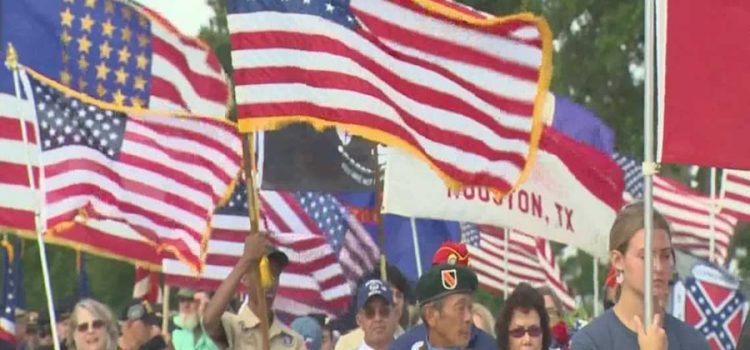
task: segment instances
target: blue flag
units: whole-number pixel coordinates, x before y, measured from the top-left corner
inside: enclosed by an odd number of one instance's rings
[[[567,98],[555,94],[555,109],[552,127],[561,132],[567,136],[576,140],[587,144],[606,154],[612,154],[614,147],[614,132],[593,112]]]

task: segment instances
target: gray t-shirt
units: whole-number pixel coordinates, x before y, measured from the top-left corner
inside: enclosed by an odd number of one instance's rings
[[[637,338],[637,334],[626,327],[615,314],[611,308],[573,335],[571,346],[571,350],[593,350],[597,349],[618,350],[635,350],[639,349]],[[668,338],[668,350],[710,350],[706,340],[698,331],[667,313],[663,326]]]

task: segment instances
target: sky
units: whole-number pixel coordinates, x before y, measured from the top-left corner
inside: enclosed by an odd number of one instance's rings
[[[210,19],[213,14],[213,10],[206,4],[206,0],[138,0],[138,2],[157,11],[171,22],[182,32],[189,35],[197,35],[201,25],[207,25]]]

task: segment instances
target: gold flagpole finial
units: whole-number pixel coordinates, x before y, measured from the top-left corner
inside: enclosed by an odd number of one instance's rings
[[[18,56],[17,52],[12,44],[13,43],[8,43],[8,45],[6,53],[5,66],[10,70],[14,70],[18,69]]]

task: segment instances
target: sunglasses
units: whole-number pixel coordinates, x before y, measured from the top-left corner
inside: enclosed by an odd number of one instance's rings
[[[517,328],[509,331],[509,334],[514,338],[520,338],[527,334],[530,336],[535,338],[540,336],[542,332],[541,328],[537,326],[532,326],[527,328],[521,327]]]
[[[93,320],[95,321],[84,323],[80,323],[76,326],[76,330],[79,332],[84,333],[89,331],[89,329],[98,330],[103,328],[105,324],[106,323],[102,320]]]
[[[364,313],[366,318],[370,319],[375,317],[376,313],[380,315],[383,318],[388,318],[391,312],[391,308],[389,307],[380,308],[376,309],[372,307],[365,307],[364,309]]]

